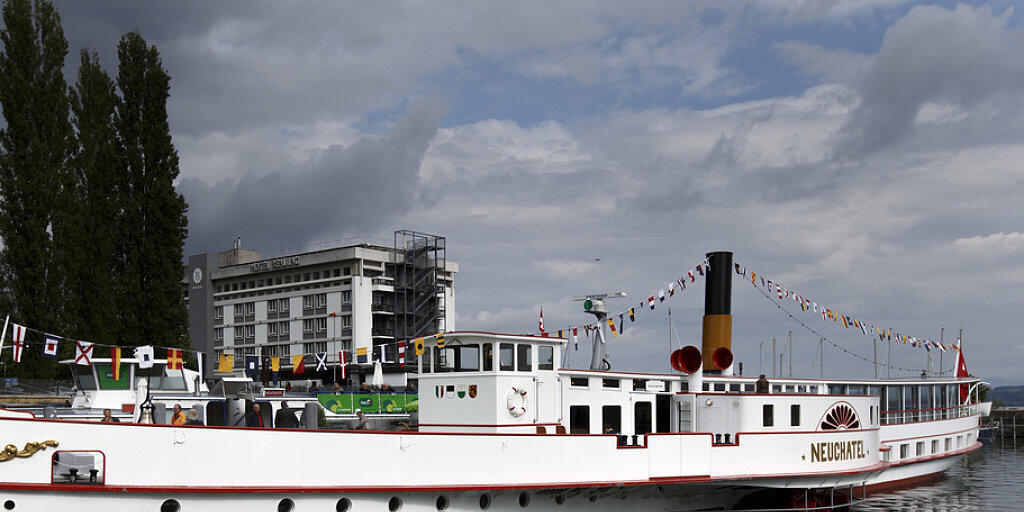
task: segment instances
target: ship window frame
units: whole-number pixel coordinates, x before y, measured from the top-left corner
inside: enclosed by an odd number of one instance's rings
[[[532,344],[526,343],[521,343],[517,345],[516,354],[516,370],[522,372],[531,372],[534,370],[533,366],[533,348]]]
[[[606,378],[602,379],[602,388],[611,389],[620,389],[621,385],[619,379]]]
[[[569,405],[569,428],[570,434],[579,434],[588,435],[591,433],[590,426],[590,405]],[[582,411],[582,418],[580,415]]]
[[[791,404],[790,408],[791,424],[792,427],[800,426],[801,418],[800,404]]]
[[[900,445],[900,459],[906,459],[908,456],[909,449],[909,445],[908,443],[904,443]]]
[[[653,432],[654,414],[654,410],[653,403],[649,401],[638,401],[634,403],[634,434],[640,436]],[[644,429],[638,428],[641,424],[645,427]],[[643,421],[645,415],[647,421]]]
[[[499,371],[515,371],[515,344],[511,343],[499,343]],[[506,365],[504,356],[508,355],[508,360]]]
[[[762,409],[762,421],[763,427],[774,427],[774,404],[763,404]]]
[[[487,372],[493,372],[494,368],[494,352],[493,343],[489,342],[481,343],[481,355],[482,371]]]
[[[549,345],[539,345],[537,348],[537,370],[554,370],[554,347]]]
[[[589,378],[585,377],[570,377],[570,386],[573,387],[585,388],[589,388]],[[582,380],[582,384],[580,383]]]
[[[602,405],[602,434],[611,434],[618,435],[622,433],[622,406],[617,404]]]

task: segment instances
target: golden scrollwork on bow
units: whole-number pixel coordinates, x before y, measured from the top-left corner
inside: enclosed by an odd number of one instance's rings
[[[19,451],[15,445],[11,444],[6,445],[0,453],[0,462],[8,461],[16,457],[25,458],[29,457],[41,450],[45,450],[46,446],[57,447],[59,443],[55,440],[46,440],[38,443],[30,442],[26,443],[24,449]]]

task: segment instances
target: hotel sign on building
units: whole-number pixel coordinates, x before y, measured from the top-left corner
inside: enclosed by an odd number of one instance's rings
[[[250,266],[250,272],[257,273],[299,266],[300,264],[300,256],[291,256],[289,257],[285,257],[251,263]]]

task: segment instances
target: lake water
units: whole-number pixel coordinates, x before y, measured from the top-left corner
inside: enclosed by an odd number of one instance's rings
[[[888,493],[872,495],[876,500],[860,504],[853,509],[857,512],[995,512],[1024,510],[1024,449],[1014,450],[1008,446],[1004,448],[996,446],[988,446],[967,456],[950,469],[944,479],[924,486]]]

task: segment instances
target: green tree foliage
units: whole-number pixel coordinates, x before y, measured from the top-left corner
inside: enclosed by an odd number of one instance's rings
[[[122,98],[117,110],[117,128],[123,148],[124,173],[120,182],[123,212],[119,238],[124,256],[124,279],[121,288],[121,311],[127,335],[126,344],[150,344],[164,346],[183,346],[187,341],[187,314],[182,297],[182,252],[187,232],[187,204],[173,185],[179,173],[178,156],[172,142],[166,107],[170,86],[170,77],[163,67],[158,51],[135,32],[127,32],[120,41],[117,50],[119,64],[117,82]]]
[[[186,203],[173,185],[179,173],[177,152],[172,144],[166,106],[171,81],[156,49],[135,32],[127,32],[117,46],[119,64],[116,82],[100,67],[96,54],[83,50],[76,84],[69,90],[61,70],[69,49],[58,14],[49,0],[0,0],[0,108],[7,127],[0,131],[0,304],[14,321],[34,329],[102,344],[187,347],[187,315],[182,294],[182,251],[187,232]],[[41,356],[42,335],[30,331],[22,364],[9,366],[7,374],[46,378],[67,374]],[[60,357],[72,355],[73,343],[63,342]]]
[[[121,321],[117,296],[119,271],[122,267],[117,241],[118,231],[116,227],[121,215],[119,181],[122,174],[121,151],[115,124],[115,117],[118,99],[114,82],[99,64],[97,54],[82,50],[77,80],[69,94],[77,144],[69,167],[68,182],[60,199],[58,222],[61,243],[58,257],[66,277],[63,289],[64,316],[67,326],[63,334],[81,339],[111,344],[122,341]]]
[[[43,0],[5,0],[0,8],[4,26],[0,34],[0,107],[7,125],[0,133],[0,235],[3,240],[0,265],[15,318],[26,325],[41,329],[56,331],[60,328],[61,278],[56,259],[54,224],[73,142],[72,128],[68,118],[67,88],[62,70],[68,47],[58,14],[50,2]],[[51,376],[55,368],[40,361],[41,350],[28,350],[18,370],[38,376]],[[32,333],[27,340],[40,347],[41,337]]]

